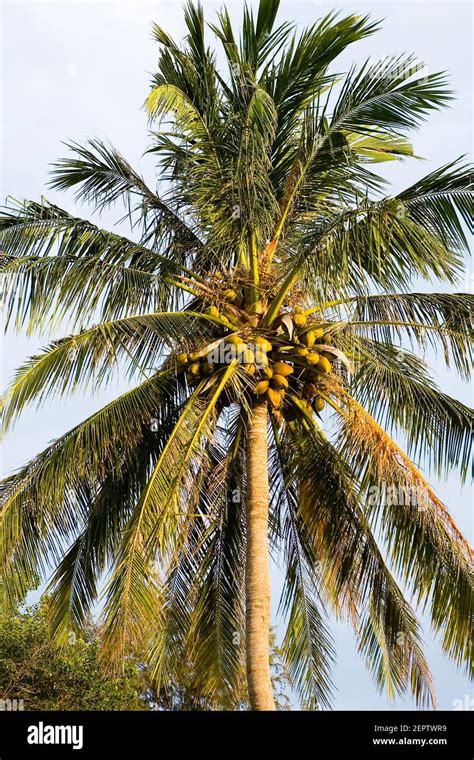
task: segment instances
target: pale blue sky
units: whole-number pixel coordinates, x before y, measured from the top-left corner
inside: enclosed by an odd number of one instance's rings
[[[150,72],[154,69],[157,51],[150,34],[152,20],[160,24],[178,39],[184,34],[180,2],[18,2],[2,3],[1,121],[2,158],[0,195],[38,199],[43,194],[69,210],[74,210],[73,197],[46,191],[48,164],[65,153],[61,140],[83,140],[95,136],[112,142],[152,185],[154,173],[152,157],[141,158],[147,144],[147,120],[140,107],[146,95]],[[345,70],[352,62],[396,53],[413,52],[427,63],[428,72],[448,69],[457,98],[451,109],[435,115],[414,137],[415,152],[426,161],[384,166],[385,176],[393,182],[394,192],[436,167],[471,150],[472,98],[472,10],[469,2],[357,2],[334,3],[297,1],[282,3],[281,16],[305,25],[333,9],[371,15],[384,21],[381,32],[350,49],[338,60],[337,70]],[[5,473],[25,462],[52,440],[126,387],[120,382],[96,399],[89,395],[58,403],[24,416],[2,448],[2,468]],[[412,708],[411,700],[391,704],[377,694],[356,653],[352,635],[337,625],[335,629],[339,661],[333,675],[338,689],[334,703],[336,709],[375,709]],[[474,691],[462,672],[447,660],[425,626],[426,649],[432,667],[441,708],[450,709],[454,700]],[[473,537],[472,495],[468,488],[461,489],[455,474],[446,482],[430,479],[468,537]],[[20,361],[50,341],[45,337],[6,336],[1,346],[1,374],[3,387]],[[436,377],[442,388],[472,406],[472,390],[435,362]],[[222,3],[204,2],[209,20]],[[240,15],[242,2],[228,2],[232,15]],[[116,216],[104,213],[102,222],[105,227],[121,215],[119,209]],[[473,275],[470,269],[463,289],[472,289]],[[276,569],[273,574],[276,600],[280,574]]]

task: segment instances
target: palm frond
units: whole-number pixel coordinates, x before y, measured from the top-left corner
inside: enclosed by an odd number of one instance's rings
[[[407,442],[409,455],[434,468],[440,476],[452,468],[457,468],[463,481],[468,473],[471,458],[474,411],[437,388],[431,378],[426,364],[410,352],[365,338],[359,339],[352,337],[348,343],[352,350],[351,357],[356,370],[350,384],[351,393],[388,431],[401,430]]]
[[[442,632],[444,649],[459,663],[463,663],[471,673],[473,666],[471,627],[472,612],[473,564],[472,551],[453,519],[426,480],[392,439],[355,400],[347,397],[348,410],[344,415],[339,445],[352,465],[361,483],[366,500],[365,509],[369,517],[379,525],[396,569],[401,575],[404,581],[414,592],[419,603],[429,606],[434,630]]]
[[[283,524],[278,542],[283,542],[287,571],[279,608],[288,621],[282,646],[288,668],[304,709],[317,709],[330,706],[333,687],[330,673],[335,656],[334,646],[329,632],[325,606],[321,597],[316,558],[308,549],[308,543],[301,540],[301,533],[305,531],[300,518],[298,503],[299,496],[294,480],[288,480],[288,469],[282,459],[285,455],[284,448],[280,445],[279,434],[275,433],[274,465],[271,469],[272,495],[273,509],[284,510]]]
[[[243,427],[239,411],[232,419],[226,418],[230,425],[222,445],[223,450],[213,454],[213,465],[207,474],[200,491],[200,499],[207,501],[206,510],[210,517],[207,529],[207,539],[199,549],[194,576],[199,586],[192,618],[192,631],[193,649],[197,671],[202,674],[201,681],[203,692],[219,699],[223,705],[231,705],[239,680],[243,662],[244,625],[245,517],[243,507],[245,496],[245,453],[239,445]]]
[[[425,67],[412,56],[386,57],[374,63],[367,62],[359,68],[353,67],[346,77],[333,111],[330,123],[331,129],[344,129],[363,134],[371,135],[374,129],[380,128],[396,134],[419,126],[431,111],[447,105],[452,98],[444,73],[438,73],[416,76]]]
[[[236,368],[234,361],[223,373],[216,387],[207,399],[200,399],[199,394],[206,381],[201,382],[187,403],[166,442],[142,492],[123,535],[123,539],[115,560],[114,568],[104,593],[106,601],[103,614],[105,652],[113,664],[121,661],[126,645],[136,646],[143,641],[144,628],[151,615],[156,590],[153,581],[157,561],[160,566],[168,564],[175,556],[177,550],[184,540],[181,532],[186,523],[186,516],[189,511],[186,496],[192,474],[192,463],[202,457],[204,443],[209,437],[215,421],[215,407],[224,388]]]
[[[467,251],[468,245],[462,224],[463,222],[472,233],[473,229],[473,175],[472,166],[457,159],[443,166],[422,178],[396,197],[407,205],[414,220],[432,230],[437,237],[446,241],[446,245],[455,245]]]
[[[130,377],[139,376],[146,377],[157,371],[163,349],[184,346],[201,338],[201,342],[210,336],[210,330],[203,326],[215,324],[215,318],[196,312],[176,312],[151,314],[125,318],[100,324],[81,333],[54,342],[41,354],[31,358],[20,367],[0,403],[3,419],[3,429],[7,429],[30,402],[41,404],[54,393],[62,395],[76,391],[80,384],[86,389],[91,383],[97,388],[110,380],[111,375],[119,369],[121,360],[125,362]]]
[[[335,279],[339,268],[339,295],[343,287],[366,295],[372,283],[389,291],[409,286],[415,274],[426,279],[434,277],[453,283],[462,271],[462,258],[456,249],[446,248],[444,241],[435,236],[434,231],[412,219],[408,208],[405,214],[405,206],[396,200],[388,199],[377,203],[361,202],[357,208],[340,213],[338,217],[322,225],[318,224],[313,232],[307,232],[301,241],[302,247],[300,266],[304,263],[303,273],[307,282],[313,279],[326,285]]]
[[[378,27],[378,23],[370,21],[369,17],[364,17],[351,15],[339,18],[336,13],[329,13],[313,25],[307,28],[299,35],[294,34],[283,55],[265,74],[265,87],[275,102],[279,115],[277,155],[275,164],[283,157],[284,148],[288,141],[302,111],[317,98],[323,88],[329,83],[334,81],[334,75],[327,75],[327,68],[337,56],[352,43],[359,41],[374,33]]]
[[[300,532],[301,542],[319,563],[321,580],[329,601],[338,614],[345,613],[354,627],[359,639],[359,649],[373,674],[378,690],[385,689],[390,698],[411,688],[418,704],[425,705],[435,700],[430,673],[422,651],[419,626],[413,611],[387,568],[358,503],[356,483],[332,445],[311,428],[304,430],[295,426],[288,431],[288,441],[285,456],[289,466],[289,475],[299,486],[299,515],[302,528]]]
[[[58,323],[68,319],[74,322],[85,320],[98,312],[109,318],[148,306],[169,308],[169,304],[177,303],[177,289],[166,278],[182,271],[189,248],[180,248],[177,260],[171,255],[165,255],[114,233],[107,232],[88,221],[74,216],[43,199],[42,203],[26,202],[22,204],[11,203],[3,208],[0,217],[0,265],[6,328],[12,323],[18,330],[26,325],[28,330],[58,327]]]
[[[104,517],[97,504],[106,505],[116,516],[126,504],[125,497],[114,504],[111,491],[122,488],[123,468],[138,455],[138,463],[147,462],[151,454],[145,454],[141,447],[150,448],[150,436],[156,446],[156,434],[149,431],[153,420],[165,432],[163,422],[181,402],[183,392],[167,372],[153,377],[114,400],[54,442],[27,465],[1,483],[0,550],[2,573],[13,598],[22,599],[32,581],[40,573],[44,577],[49,562],[63,563],[57,577],[67,570],[73,560],[77,569],[84,560],[84,552],[91,547],[86,540],[80,540],[80,531],[89,536]],[[61,554],[71,540],[77,540],[64,559]],[[76,589],[72,585],[68,591],[73,609]],[[117,519],[113,524],[117,529],[121,520]],[[81,581],[78,575],[73,582]],[[96,545],[94,551],[101,552]],[[86,556],[92,560],[91,552]],[[63,582],[62,590],[67,591]]]
[[[343,132],[345,138],[348,144],[350,150],[358,159],[368,163],[377,163],[396,160],[400,160],[414,155],[411,143],[405,138],[392,135],[380,129],[373,128],[370,135],[361,134],[357,132]]]
[[[166,226],[163,230],[166,236],[190,251],[201,246],[200,238],[187,221],[181,218],[177,209],[147,186],[143,179],[114,147],[96,139],[88,141],[84,146],[78,143],[65,143],[74,156],[59,160],[53,164],[52,177],[49,184],[53,189],[64,191],[79,185],[75,196],[77,200],[93,204],[96,209],[101,210],[114,204],[119,199],[125,204],[132,220],[134,213],[138,213],[138,221],[142,227],[144,239],[149,240],[148,230],[153,227],[153,241],[158,242],[157,232],[165,221]],[[132,203],[136,198],[137,202],[135,207]]]

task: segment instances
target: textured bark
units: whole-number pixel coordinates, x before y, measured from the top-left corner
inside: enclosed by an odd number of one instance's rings
[[[269,495],[268,468],[267,411],[266,401],[258,401],[253,408],[250,422],[248,444],[248,480],[246,514],[247,537],[246,578],[246,644],[247,678],[251,710],[275,710],[269,663],[270,645],[270,591],[268,529]]]

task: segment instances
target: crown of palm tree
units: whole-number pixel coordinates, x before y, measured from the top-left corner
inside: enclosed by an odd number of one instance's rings
[[[174,677],[183,647],[190,648],[205,693],[230,700],[242,660],[245,635],[246,502],[252,486],[249,467],[249,421],[255,408],[268,409],[270,553],[284,558],[287,573],[280,607],[288,623],[282,648],[304,705],[330,704],[333,649],[326,613],[331,610],[354,626],[360,651],[378,686],[391,696],[411,688],[419,705],[435,700],[416,616],[392,572],[428,611],[446,652],[472,672],[472,552],[447,511],[413,461],[421,460],[439,473],[459,466],[465,476],[470,451],[473,411],[437,388],[420,354],[428,344],[464,377],[469,377],[472,295],[410,292],[414,277],[456,283],[463,270],[464,224],[471,216],[470,169],[460,159],[429,174],[401,193],[387,197],[372,164],[414,156],[406,134],[451,99],[443,74],[423,75],[412,57],[387,58],[334,76],[328,68],[347,46],[372,34],[378,26],[367,18],[331,14],[298,34],[290,24],[275,25],[279,0],[261,0],[256,18],[245,8],[241,36],[236,38],[226,9],[209,28],[222,45],[227,65],[218,68],[214,51],[206,46],[202,7],[189,3],[184,7],[188,37],[179,45],[160,27],[153,28],[161,53],[146,104],[153,126],[150,151],[160,168],[160,186],[151,190],[118,151],[96,140],[70,146],[72,155],[55,164],[51,186],[64,191],[77,186],[77,198],[100,210],[123,199],[132,231],[130,240],[46,202],[9,202],[0,215],[0,244],[7,323],[17,329],[47,331],[68,320],[74,331],[22,365],[1,402],[6,430],[28,405],[90,386],[102,388],[118,369],[139,383],[61,437],[2,484],[0,523],[0,577],[12,600],[21,598],[36,577],[55,567],[50,586],[52,619],[59,632],[84,623],[107,575],[103,616],[107,656],[118,666],[129,648],[143,650],[158,682]],[[390,435],[403,435],[406,455]]]

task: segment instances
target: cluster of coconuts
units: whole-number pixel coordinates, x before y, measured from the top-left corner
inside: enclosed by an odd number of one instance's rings
[[[191,352],[190,354],[182,353],[177,354],[176,359],[178,366],[187,372],[188,378],[192,381],[200,378],[209,376],[214,372],[215,368],[213,364],[208,361],[206,357],[198,357],[196,352]]]
[[[260,335],[243,336],[235,333],[222,338],[223,349],[228,353],[224,363],[236,358],[244,370],[256,379],[252,391],[258,398],[265,397],[271,409],[280,410],[283,405],[285,394],[289,390],[300,399],[300,403],[308,409],[319,412],[326,406],[318,390],[318,379],[331,372],[331,354],[325,355],[320,347],[331,343],[323,328],[308,323],[307,314],[298,306],[291,315],[293,326],[292,334],[286,345],[281,330],[276,330],[271,341]],[[190,383],[209,376],[224,362],[211,360],[211,354],[204,355],[202,350],[189,353],[180,353],[175,356],[179,368],[185,372]],[[214,305],[210,305],[203,313],[226,322],[228,318]],[[230,302],[239,302],[239,294],[229,287],[222,295]],[[243,332],[252,327],[252,321],[248,322]],[[318,343],[319,351],[314,350],[314,345]]]
[[[257,396],[261,396],[265,395],[270,405],[274,409],[280,409],[286,391],[289,387],[289,376],[294,372],[294,368],[288,363],[281,361],[276,361],[260,371],[261,379],[258,379],[254,387],[253,391]]]
[[[236,359],[248,374],[255,375],[258,367],[265,369],[268,365],[267,353],[272,349],[271,343],[260,336],[255,337],[251,342],[247,342],[239,335],[233,334],[228,336],[223,340],[224,346],[224,354],[227,358],[226,363]],[[176,355],[176,360],[179,368],[185,370],[190,380],[210,376],[223,362],[212,362],[210,353],[203,356],[201,351],[196,351],[188,354],[182,353]]]
[[[329,339],[323,328],[311,327],[307,327],[307,315],[301,310],[297,310],[293,316],[292,319],[296,329],[293,339],[294,346],[289,348],[289,352],[317,371],[325,374],[331,372],[331,364],[328,358],[315,350],[313,348],[316,343],[321,344],[329,344]]]
[[[260,369],[254,391],[258,397],[265,394],[272,409],[279,410],[283,404],[285,393],[290,389],[300,400],[301,405],[311,411],[321,412],[325,405],[319,389],[319,380],[332,371],[331,354],[320,347],[330,344],[330,338],[322,327],[309,324],[307,314],[300,308],[296,308],[291,316],[294,329],[288,345],[279,345],[280,339],[274,348],[267,368]],[[317,343],[318,351],[313,348]]]
[[[229,320],[227,315],[220,312],[218,308],[214,305],[211,305],[204,310],[204,314],[205,314],[216,319],[220,319],[224,325],[229,325],[231,324]]]
[[[257,327],[260,318],[263,312],[263,307],[261,302],[249,303],[245,284],[240,282],[238,276],[235,272],[228,275],[233,278],[235,284],[229,287],[229,278],[227,277],[215,274],[211,275],[211,283],[218,293],[220,299],[223,299],[222,311],[214,304],[204,309],[204,314],[215,318],[219,318],[222,322],[226,323],[230,326],[229,314],[225,313],[225,305],[226,303],[235,309],[242,309],[246,314],[246,322],[251,327]]]

